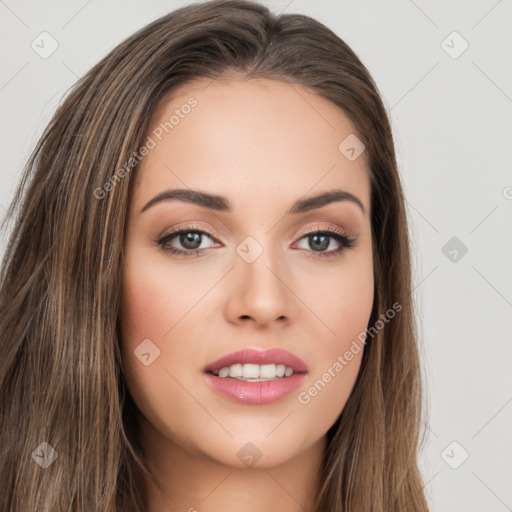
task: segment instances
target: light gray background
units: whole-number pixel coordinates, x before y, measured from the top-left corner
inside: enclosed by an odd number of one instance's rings
[[[408,206],[414,257],[415,293],[422,332],[422,350],[430,413],[428,441],[420,458],[432,511],[497,512],[512,510],[512,345],[511,340],[512,298],[512,75],[510,65],[512,53],[512,1],[429,1],[425,0],[367,1],[270,1],[266,2],[273,10],[309,14],[330,27],[353,48],[375,78],[390,114]],[[48,0],[44,2],[0,0],[1,32],[1,75],[0,79],[1,135],[0,213],[4,214],[29,153],[68,88],[107,52],[141,26],[188,2],[167,0],[151,1]],[[58,42],[58,48],[47,60],[40,57],[30,45],[45,30]],[[465,43],[451,32],[457,31],[470,47],[454,59]],[[459,245],[441,250],[453,236]],[[0,245],[2,255],[5,248],[5,233]],[[469,249],[462,255],[460,242]]]

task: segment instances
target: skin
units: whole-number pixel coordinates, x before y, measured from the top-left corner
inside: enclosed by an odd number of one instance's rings
[[[300,86],[270,80],[233,78],[221,81],[199,81],[182,86],[163,102],[154,115],[148,135],[193,96],[199,102],[143,159],[136,172],[128,219],[121,309],[122,351],[128,388],[140,412],[141,438],[150,467],[166,490],[162,494],[150,483],[148,512],[175,511],[212,511],[311,510],[313,496],[317,491],[327,432],[344,409],[360,368],[362,349],[306,404],[299,403],[298,394],[311,387],[346,352],[368,324],[372,307],[374,282],[370,214],[370,187],[365,153],[351,162],[337,149],[341,141],[356,130],[347,116],[335,105]],[[215,359],[242,348],[283,348],[304,359],[310,370],[299,390],[270,405],[253,405],[237,403],[217,393],[204,379],[203,368]],[[234,211],[221,212],[177,200],[161,202],[140,213],[144,205],[163,190],[177,188],[190,188],[228,197]],[[187,259],[166,253],[157,242],[164,234],[190,223],[213,235],[202,235],[201,255]],[[366,212],[350,201],[335,202],[306,213],[285,215],[294,201],[339,187],[358,197]],[[355,246],[333,257],[318,257],[318,252],[329,252],[341,246],[333,237],[327,247],[317,252],[304,233],[309,229],[335,227],[355,239]],[[254,238],[264,251],[253,263],[247,263],[235,250],[248,235]],[[147,338],[160,350],[160,355],[146,367],[133,352]],[[249,468],[236,455],[250,441],[262,455],[259,461]],[[188,251],[177,235],[167,246]]]

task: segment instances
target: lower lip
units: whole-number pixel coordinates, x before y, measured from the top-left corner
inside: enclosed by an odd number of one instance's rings
[[[291,376],[260,382],[248,382],[226,377],[226,378],[216,376],[210,373],[204,373],[205,377],[209,384],[217,391],[223,395],[237,402],[246,404],[259,405],[269,404],[278,401],[296,390],[304,380],[306,373],[299,373]]]

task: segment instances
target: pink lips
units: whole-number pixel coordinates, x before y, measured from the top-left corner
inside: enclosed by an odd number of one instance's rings
[[[307,374],[303,373],[295,374],[289,377],[277,378],[278,379],[259,382],[247,382],[228,377],[226,378],[218,377],[210,373],[205,373],[204,377],[210,386],[215,390],[224,396],[234,401],[245,404],[258,405],[263,405],[275,402],[294,392],[303,382]]]
[[[209,364],[204,370],[204,378],[212,388],[224,396],[236,402],[254,405],[262,405],[275,402],[294,392],[303,382],[308,371],[306,363],[296,356],[282,349],[273,349],[265,351],[259,351],[251,349],[245,349],[225,356]],[[292,376],[257,382],[244,381],[228,377],[219,377],[215,375],[220,369],[237,363],[244,364],[283,364],[293,369],[294,373]]]
[[[256,364],[261,365],[274,363],[276,364],[283,364],[293,369],[295,373],[306,373],[308,370],[306,363],[301,359],[293,354],[283,349],[273,349],[262,351],[251,349],[244,349],[224,356],[206,366],[204,372],[216,373],[222,368],[230,366],[237,363],[244,364]]]

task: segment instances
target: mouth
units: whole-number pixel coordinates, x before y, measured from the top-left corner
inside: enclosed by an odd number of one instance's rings
[[[308,373],[308,368],[305,362],[297,356],[283,349],[274,349],[262,351],[250,349],[244,349],[224,356],[209,364],[204,369],[204,373],[209,373],[222,378],[231,378],[248,381],[270,380],[289,377],[295,374],[304,373]]]
[[[214,389],[226,397],[238,402],[256,405],[267,404],[278,400],[294,391],[303,381],[308,371],[308,367],[303,360],[287,351],[280,349],[261,351],[247,349],[229,354],[207,365],[203,370],[207,381]]]

